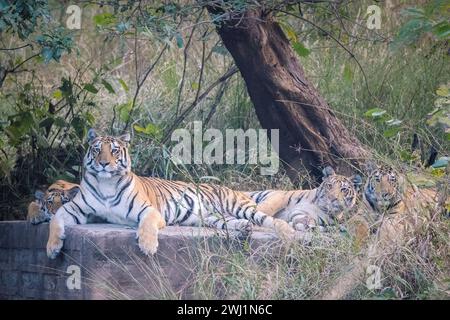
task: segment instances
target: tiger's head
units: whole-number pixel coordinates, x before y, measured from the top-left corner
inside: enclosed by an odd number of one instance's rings
[[[100,178],[110,178],[116,176],[123,176],[131,171],[131,161],[128,150],[128,146],[131,138],[129,134],[125,134],[119,137],[105,136],[98,136],[93,128],[88,131],[88,140],[89,146],[86,154],[84,158],[84,166],[86,171]]]
[[[395,206],[402,201],[403,195],[405,188],[405,180],[403,176],[388,166],[375,166],[371,165],[369,168],[369,174],[364,189],[364,197],[372,208],[373,209],[378,212],[383,212]]]
[[[28,208],[28,214],[27,218],[31,223],[36,224],[43,222],[49,221],[59,208],[66,203],[72,200],[79,191],[79,186],[62,180],[59,180],[53,184],[45,191],[37,190],[35,193],[35,201],[31,202]]]
[[[341,221],[344,217],[344,213],[353,208],[356,202],[359,190],[362,184],[362,179],[360,175],[355,175],[351,177],[336,174],[332,168],[329,166],[323,169],[323,180],[317,191],[316,202],[320,209],[335,219]]]

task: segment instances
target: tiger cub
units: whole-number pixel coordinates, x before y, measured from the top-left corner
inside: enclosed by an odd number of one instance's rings
[[[311,190],[295,190],[291,191],[273,190],[250,192],[246,192],[258,205],[257,209],[266,213],[271,216],[282,219],[290,223],[296,230],[303,231],[309,228],[313,228],[317,227],[321,230],[325,227],[343,221],[345,213],[350,211],[354,207],[362,181],[361,176],[355,175],[350,178],[336,174],[330,166],[323,169],[323,180],[319,187]]]
[[[431,219],[431,213],[442,211],[437,191],[430,189],[420,189],[412,183],[408,182],[402,174],[396,171],[390,166],[383,165],[381,166],[371,167],[363,191],[363,206],[350,222],[353,227],[353,231],[358,241],[363,242],[368,238],[371,233],[377,232],[381,241],[402,240],[401,236],[411,231],[418,229]]]
[[[35,193],[35,200],[29,204],[28,209],[27,220],[33,224],[37,224],[49,221],[51,218],[61,206],[73,199],[79,190],[79,185],[62,180],[58,180],[51,185],[50,185],[46,191],[37,190]]]
[[[256,209],[256,203],[243,193],[212,184],[197,184],[138,176],[131,171],[131,160],[128,149],[130,138],[129,134],[118,137],[106,136],[98,136],[92,128],[88,133],[89,146],[83,161],[84,172],[79,191],[72,200],[60,208],[50,222],[50,231],[47,246],[47,254],[49,258],[55,258],[63,246],[65,225],[82,224],[87,223],[87,218],[92,215],[101,217],[109,222],[137,226],[138,245],[144,254],[155,254],[158,246],[158,230],[166,225],[205,226],[246,231],[250,223],[274,229],[282,237],[291,238],[295,232],[285,221],[271,217]]]

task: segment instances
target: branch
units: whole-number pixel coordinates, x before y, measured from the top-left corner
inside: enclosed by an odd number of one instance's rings
[[[182,112],[181,114],[169,128],[166,132],[162,139],[162,143],[166,143],[168,140],[173,130],[178,127],[178,126],[196,106],[204,99],[208,96],[208,95],[216,86],[225,81],[239,71],[236,66],[232,66],[218,79],[213,83],[199,96],[197,100],[193,101],[191,105]]]
[[[31,44],[26,44],[24,45],[19,47],[9,48],[0,48],[0,51],[12,51],[17,50],[28,47],[34,48],[33,47]]]
[[[133,98],[132,103],[130,110],[128,119],[124,128],[122,131],[123,133],[127,131],[130,124],[130,122],[132,118],[132,114],[134,110],[136,105],[136,101],[140,91],[144,83],[149,75],[161,58],[163,54],[168,48],[168,44],[166,44],[160,52],[158,56],[151,66],[149,67],[145,73],[143,78],[137,83],[137,87]]]
[[[336,42],[340,47],[344,49],[357,64],[363,76],[365,85],[368,92],[370,96],[380,104],[383,105],[383,103],[376,98],[370,90],[366,74],[358,59],[355,56],[351,50],[350,50],[335,37],[329,32],[313,22],[303,17],[293,13],[288,12],[283,10],[279,10],[279,12],[281,12],[285,14],[290,15],[310,24],[314,27],[322,32],[328,36]]]

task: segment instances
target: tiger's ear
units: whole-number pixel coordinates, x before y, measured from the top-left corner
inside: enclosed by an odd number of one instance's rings
[[[88,130],[87,137],[87,141],[90,145],[91,144],[93,140],[97,137],[97,133],[96,133],[95,129],[91,128]]]
[[[323,178],[325,178],[335,174],[335,173],[334,169],[330,166],[325,167],[322,171],[323,175]]]
[[[34,194],[36,200],[43,200],[45,196],[45,192],[44,192],[41,190],[36,190]]]
[[[118,137],[118,139],[126,143],[127,144],[129,144],[131,140],[131,136],[130,133],[126,133]]]
[[[79,191],[81,189],[77,186],[76,186],[66,191],[67,195],[70,199],[73,199]]]
[[[358,174],[356,174],[352,176],[351,179],[353,183],[355,190],[359,191],[361,189],[362,183],[362,177]]]
[[[375,171],[378,170],[378,166],[377,165],[373,160],[370,160],[365,163],[365,169],[368,174],[369,175]]]

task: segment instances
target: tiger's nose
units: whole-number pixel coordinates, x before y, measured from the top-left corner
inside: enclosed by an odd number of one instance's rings
[[[101,160],[100,159],[99,164],[104,167],[107,166],[110,162],[109,161]]]

